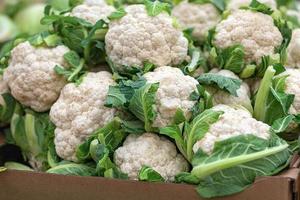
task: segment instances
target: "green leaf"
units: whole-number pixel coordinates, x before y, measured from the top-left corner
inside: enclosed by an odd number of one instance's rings
[[[178,183],[183,183],[192,184],[194,185],[199,184],[200,180],[195,176],[190,173],[186,172],[182,172],[178,174],[175,177],[175,182]]]
[[[152,123],[156,116],[155,105],[155,96],[157,91],[159,87],[158,83],[154,84],[147,84],[142,87],[139,89],[137,89],[135,93],[131,99],[129,105],[129,109],[137,118],[145,123],[145,130],[147,131],[151,131],[152,129]]]
[[[295,117],[295,116],[292,115],[288,115],[284,117],[279,119],[275,120],[272,126],[271,127],[272,132],[278,134],[276,133],[280,133],[284,132],[289,126],[291,122],[292,123]]]
[[[269,176],[277,173],[287,166],[291,157],[291,153],[288,144],[275,135],[271,135],[270,140],[265,140],[252,135],[242,135],[215,143],[215,147],[212,153],[209,155],[200,150],[196,153],[193,163],[194,167],[191,174],[199,178],[201,180],[197,190],[202,197],[209,198],[234,194],[242,191],[253,183],[257,177],[264,176]]]
[[[111,13],[108,17],[109,20],[116,20],[121,18],[127,14],[124,8],[122,7],[119,8],[115,11]]]
[[[34,170],[29,167],[23,164],[15,162],[5,162],[4,167],[10,170],[15,170],[28,171],[32,171]]]
[[[173,119],[173,123],[176,124],[180,124],[186,121],[186,118],[183,111],[181,110],[183,109],[178,108],[176,111],[176,112]]]
[[[184,136],[186,144],[187,153],[187,157],[189,161],[191,161],[193,157],[193,145],[198,141],[202,139],[208,131],[211,125],[218,121],[220,116],[224,113],[223,112],[217,111],[211,110],[213,109],[208,109],[203,112],[199,115],[191,122],[189,126],[186,126],[184,132],[185,130]]]
[[[109,90],[107,96],[105,104],[105,106],[110,107],[118,108],[122,108],[128,102],[125,96],[126,95],[122,93],[119,87],[121,86],[109,86]]]
[[[0,124],[5,124],[9,123],[13,115],[16,104],[16,100],[8,93],[3,93],[0,98],[3,98],[3,103],[4,104],[0,105]]]
[[[57,174],[66,175],[84,176],[94,176],[96,173],[95,169],[86,165],[82,164],[81,164],[69,163],[71,164],[67,164],[59,165],[48,170],[47,173]]]
[[[233,46],[223,49],[218,49],[214,48],[211,50],[211,59],[214,60],[215,60],[217,66],[220,68],[229,70],[235,73],[241,73],[244,67],[245,62],[244,61],[245,54],[244,51],[244,47],[240,45],[233,45]],[[213,58],[213,55],[215,54],[216,58]],[[215,53],[212,52],[216,51],[215,52]]]
[[[201,4],[212,3],[218,10],[222,12],[223,11],[225,10],[226,5],[224,0],[189,0],[189,2],[194,3]]]
[[[242,83],[242,81],[238,79],[227,77],[220,75],[212,73],[206,73],[201,75],[196,79],[198,80],[200,84],[209,85],[216,84],[219,88],[228,92],[232,95],[237,96],[237,91],[240,87]]]
[[[145,85],[146,81],[144,78],[138,78],[140,79],[134,81],[130,80],[123,80],[119,81],[118,85],[114,86],[110,86],[109,89],[106,100],[105,105],[108,107],[121,108],[128,107],[129,103],[129,102],[137,89],[138,89]]]
[[[170,4],[162,2],[158,0],[153,1],[149,0],[144,0],[144,4],[147,11],[148,15],[153,17],[158,15],[163,12],[167,12],[169,15],[171,12],[171,8]]]
[[[111,168],[105,171],[104,173],[104,177],[107,178],[119,179],[126,180],[128,179],[128,175],[120,171],[118,168],[114,167],[115,168]]]
[[[141,170],[139,171],[138,176],[139,181],[156,182],[163,182],[165,181],[163,177],[156,171],[152,169],[153,168],[147,166],[143,166]]]
[[[84,73],[85,75],[84,67],[85,63],[84,59],[81,59],[78,54],[74,51],[70,51],[64,55],[65,62],[66,61],[69,65],[71,67],[69,67],[55,66],[54,71],[59,75],[60,75],[64,76],[67,80],[69,82],[73,82],[77,84],[77,85],[81,83]]]
[[[269,15],[271,15],[273,12],[272,8],[271,8],[265,4],[261,3],[260,2],[256,0],[252,0],[252,1],[249,6],[249,8],[250,10],[259,12]]]

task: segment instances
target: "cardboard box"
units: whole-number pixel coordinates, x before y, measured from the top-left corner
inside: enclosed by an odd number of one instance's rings
[[[56,175],[43,173],[9,170],[0,174],[0,200],[91,200],[201,200],[194,188],[194,186],[182,184],[150,183],[131,181],[105,179],[100,177],[81,177]],[[300,189],[299,169],[300,161],[298,156],[293,159],[290,169],[277,176],[259,178],[252,186],[241,193],[235,195],[222,198],[218,198],[218,200],[300,200],[298,193]],[[15,149],[11,146],[2,146],[0,149],[0,165],[7,160],[12,158],[17,160],[19,155],[15,154]],[[4,141],[0,139],[0,144]]]

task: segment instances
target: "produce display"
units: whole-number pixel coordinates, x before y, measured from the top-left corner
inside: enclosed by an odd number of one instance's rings
[[[294,154],[299,153],[300,108],[300,12],[296,1],[266,0],[195,0],[182,1],[135,0],[50,0],[44,3],[39,2],[21,9],[16,6],[24,4],[3,5],[6,15],[0,15],[0,42],[2,46],[0,53],[0,119],[1,133],[5,134],[6,144],[18,146],[26,163],[6,162],[0,170],[15,169],[67,175],[90,176],[150,182],[167,182],[193,185],[201,197],[210,198],[231,195],[242,191],[253,184],[258,177],[276,175],[288,167]]]

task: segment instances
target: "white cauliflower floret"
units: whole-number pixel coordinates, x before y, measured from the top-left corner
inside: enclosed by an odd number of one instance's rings
[[[294,31],[293,29],[292,37],[289,45],[287,49],[287,63],[288,67],[296,68],[300,68],[300,33],[300,29],[295,29]]]
[[[85,0],[83,4],[77,6],[72,10],[71,15],[72,16],[80,18],[85,20],[93,24],[94,24],[101,19],[106,20],[107,20],[107,18],[111,13],[115,11],[115,8],[112,6],[108,5],[105,1],[101,0]]]
[[[38,112],[48,111],[52,105],[57,99],[60,93],[61,89],[65,86],[66,82],[65,78],[59,75],[53,70],[56,65],[67,67],[63,55],[70,50],[64,46],[58,46],[54,48],[36,47],[32,46],[29,42],[25,42],[18,45],[12,50],[8,68],[4,72],[3,79],[7,83],[14,98],[18,100],[22,104],[29,107]]]
[[[157,68],[152,72],[147,72],[144,76],[148,83],[159,83],[159,87],[156,94],[156,100],[157,114],[156,118],[153,123],[153,127],[163,127],[171,123],[175,114],[177,109],[180,108],[188,119],[191,115],[190,109],[193,107],[196,102],[191,100],[190,99],[190,94],[197,90],[198,81],[189,76],[184,75],[180,69],[167,66]]]
[[[220,116],[220,118],[218,121],[210,126],[209,130],[201,140],[194,144],[193,148],[194,154],[200,149],[209,154],[213,152],[214,144],[217,142],[241,135],[251,134],[263,139],[268,139],[270,136],[269,128],[270,129],[269,125],[263,123],[254,119],[248,111],[241,108],[236,108],[225,105],[220,105],[213,107],[213,110],[218,111],[222,111],[225,113]]]
[[[184,28],[185,29],[190,28],[194,28],[193,32],[193,36],[198,40],[202,41],[205,40],[209,30],[214,27],[218,23],[221,18],[221,16],[219,12],[215,6],[210,3],[203,4],[191,3],[185,1],[174,7],[172,11],[172,15],[176,17]]]
[[[145,133],[141,135],[132,134],[127,137],[122,147],[120,147],[115,151],[114,158],[115,163],[119,167],[121,171],[128,174],[130,180],[137,180],[139,171],[141,170],[144,165],[150,167],[156,171],[167,181],[173,181],[175,176],[179,173],[187,171],[189,167],[187,162],[182,155],[178,153],[176,147],[173,143],[166,139],[155,134],[149,133]]]
[[[298,69],[287,68],[285,72],[281,75],[290,75],[286,78],[285,83],[285,93],[295,95],[295,97],[291,107],[289,111],[291,114],[295,114],[296,115],[300,113],[300,86],[299,88],[300,82],[300,70]]]
[[[250,4],[252,0],[230,0],[227,6],[227,9],[232,10],[236,10],[242,7],[250,5]],[[258,2],[265,4],[271,8],[276,10],[277,6],[276,0],[258,0]]]
[[[77,161],[76,156],[76,148],[89,137],[91,133],[100,128],[113,119],[115,113],[115,109],[105,107],[104,105],[108,91],[110,85],[114,84],[112,76],[109,72],[101,72],[97,73],[88,73],[81,84],[78,86],[72,83],[68,84],[64,87],[58,100],[52,107],[50,113],[50,120],[56,125],[55,134],[55,141],[54,139],[57,154],[63,159],[73,161]]]
[[[213,104],[216,105],[220,104],[231,105],[241,105],[248,109],[252,110],[252,108],[250,96],[251,96],[249,86],[244,82],[243,82],[240,87],[236,92],[237,92],[237,96],[234,96],[227,92],[222,90],[216,90],[214,93],[212,90],[213,100]],[[213,73],[215,73],[222,76],[232,78],[241,80],[239,78],[239,77],[232,72],[228,70],[222,70],[214,69],[210,72]]]
[[[159,15],[152,17],[148,15],[144,5],[132,5],[125,8],[127,14],[123,17],[121,19],[112,21],[109,25],[109,29],[105,37],[106,51],[109,58],[116,66],[143,66],[144,62],[148,61],[158,66],[173,65],[179,64],[187,58],[188,42],[181,31],[174,27],[172,18],[166,13],[160,13]]]
[[[281,45],[283,38],[278,28],[274,24],[274,22],[271,16],[258,12],[247,10],[236,10],[224,20],[216,26],[216,31],[215,38],[213,42],[215,46],[222,49],[238,44],[242,45],[244,47],[245,55],[245,59],[247,63],[255,62],[260,64],[262,56],[273,55],[275,52],[275,48]]]

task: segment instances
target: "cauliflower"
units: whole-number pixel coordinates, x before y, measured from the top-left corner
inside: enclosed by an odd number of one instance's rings
[[[52,107],[50,111],[50,120],[56,125],[55,134],[55,145],[57,154],[63,159],[73,161],[77,161],[76,154],[76,148],[89,137],[91,133],[100,128],[113,119],[115,113],[115,109],[105,107],[104,105],[109,86],[114,84],[111,73],[105,71],[97,73],[88,73],[84,78],[82,83],[78,86],[72,83],[68,84],[64,87],[58,100]]]
[[[194,154],[199,150],[197,149],[202,149],[206,153],[210,154],[213,151],[214,145],[216,142],[228,139],[237,136],[241,135],[252,134],[260,138],[264,139],[268,139],[270,136],[269,129],[270,129],[269,125],[263,123],[254,119],[248,111],[241,108],[236,108],[225,105],[218,105],[212,108],[216,111],[221,111],[225,112],[223,113],[218,121],[210,126],[209,130],[202,139],[195,143],[193,147]]]
[[[263,56],[271,55],[275,53],[275,48],[281,45],[283,38],[278,28],[274,24],[274,22],[271,16],[258,12],[247,10],[236,10],[224,20],[217,25],[215,37],[213,42],[216,47],[223,49],[237,44],[241,44],[244,48],[245,54],[245,59],[248,64],[253,62],[260,63]]]
[[[285,80],[285,93],[295,95],[294,101],[293,101],[292,105],[289,110],[290,114],[294,114],[296,115],[300,113],[300,87],[299,89],[300,81],[300,70],[298,69],[287,68],[285,72],[281,75],[288,75],[288,76]]]
[[[113,6],[107,5],[105,1],[103,0],[85,0],[83,4],[77,6],[72,10],[71,15],[72,16],[76,17],[81,18],[93,24],[94,24],[99,20],[101,19],[106,20],[107,18],[115,9]]]
[[[36,47],[32,46],[29,42],[21,43],[12,50],[8,68],[4,71],[3,80],[7,83],[14,98],[18,100],[22,104],[29,107],[38,112],[48,111],[52,105],[57,99],[61,90],[66,84],[64,77],[57,75],[53,68],[57,65],[67,67],[63,55],[70,50],[64,46],[58,46],[54,48]]]
[[[202,41],[205,40],[209,30],[214,27],[218,23],[221,18],[220,14],[216,7],[210,3],[200,4],[194,3],[190,3],[186,1],[185,1],[174,7],[172,14],[174,16],[178,19],[181,25],[183,25],[184,29],[190,28],[194,28],[193,32],[193,36],[198,40]]]
[[[188,41],[184,36],[182,32],[173,26],[173,19],[166,13],[160,13],[159,15],[152,17],[148,15],[144,5],[131,5],[125,8],[127,14],[120,19],[110,22],[108,31],[105,37],[106,51],[109,58],[117,67],[124,66],[137,66],[142,67],[145,61],[150,62],[158,66],[173,65],[179,64],[186,59],[188,48]]]
[[[197,90],[198,81],[193,78],[189,76],[184,75],[180,69],[167,66],[163,67],[157,68],[153,72],[149,72],[144,75],[144,77],[147,81],[147,83],[159,83],[159,87],[156,93],[156,98],[157,114],[156,118],[153,123],[153,127],[163,127],[170,124],[178,108],[182,109],[182,110],[188,119],[191,115],[190,109],[193,107],[196,102],[191,100],[190,99],[190,94]]]
[[[132,134],[127,137],[122,147],[120,147],[115,151],[114,158],[115,163],[119,167],[121,171],[128,174],[130,180],[137,180],[139,172],[143,166],[148,166],[152,168],[156,171],[167,181],[173,181],[175,176],[176,175],[181,172],[188,171],[189,166],[183,156],[177,153],[176,146],[172,143],[166,139],[155,134],[149,133],[145,133],[141,135]]]
[[[221,90],[217,90],[213,91],[214,90],[210,89],[210,92],[212,92],[213,98],[213,105],[223,104],[228,105],[241,105],[250,110],[252,110],[250,89],[248,85],[244,82],[243,82],[240,87],[237,91],[237,97],[233,96],[229,93],[225,91]],[[216,73],[216,74],[231,78],[238,79],[240,80],[239,77],[232,72],[228,70],[222,70],[218,71],[217,69],[213,69],[210,73]]]
[[[299,59],[300,51],[300,29],[297,29],[293,30],[291,41],[287,49],[287,64],[289,67],[296,68],[300,68],[300,57]]]
[[[237,10],[242,7],[244,6],[248,6],[251,2],[251,0],[230,0],[227,6],[227,9],[232,10]],[[277,6],[276,0],[259,0],[259,2],[265,4],[271,8],[276,10]]]

